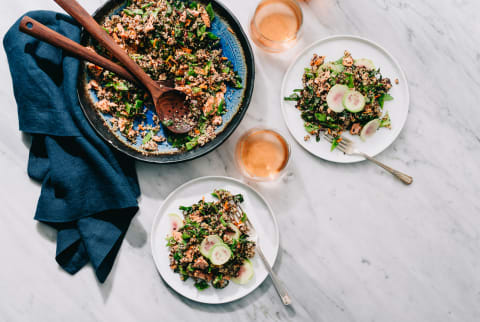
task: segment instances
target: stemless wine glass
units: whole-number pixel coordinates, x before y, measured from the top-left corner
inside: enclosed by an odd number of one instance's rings
[[[303,21],[303,15],[300,6],[296,0],[262,0],[258,5],[250,21],[250,33],[253,41],[261,48],[270,52],[281,52],[292,47],[300,36],[300,32]]]
[[[284,173],[290,157],[290,147],[286,139],[276,131],[261,127],[250,129],[250,130],[243,134],[236,145],[235,155],[236,164],[245,177],[258,181],[271,181],[276,179]]]

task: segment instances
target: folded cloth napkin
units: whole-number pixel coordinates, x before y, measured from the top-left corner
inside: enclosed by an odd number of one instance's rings
[[[27,175],[43,184],[34,219],[54,227],[58,231],[57,240],[56,260],[67,272],[74,274],[90,261],[94,268],[99,281],[103,283],[110,272],[130,222],[138,209],[137,198],[140,193],[133,160],[111,149],[94,131],[84,116],[78,102],[76,89],[79,61],[67,55],[63,51],[19,31],[19,19],[8,31],[3,42],[8,58],[18,110],[20,130],[32,135]],[[71,17],[49,11],[34,11],[26,14],[75,41],[80,41],[80,28]]]

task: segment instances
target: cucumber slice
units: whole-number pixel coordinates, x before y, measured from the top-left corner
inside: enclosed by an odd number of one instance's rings
[[[167,215],[170,217],[171,225],[171,230],[173,231],[177,231],[184,226],[183,221],[183,220],[179,215],[172,213]]]
[[[355,90],[348,90],[343,97],[343,106],[349,111],[353,113],[355,113],[359,112],[363,110],[365,105],[365,99],[363,95],[359,92]]]
[[[376,132],[379,127],[381,123],[382,122],[378,119],[374,119],[367,123],[362,129],[360,133],[360,138],[364,141],[368,138],[372,136]]]
[[[354,65],[358,67],[364,67],[370,70],[374,70],[375,69],[375,65],[374,65],[372,60],[364,58],[362,58],[354,61]]]
[[[223,242],[221,238],[217,235],[209,235],[204,238],[201,243],[199,249],[202,255],[208,258],[209,258],[212,252],[213,247],[218,244],[223,244]]]
[[[235,277],[231,278],[232,281],[237,284],[245,284],[249,282],[254,275],[253,265],[252,264],[250,260],[246,259],[245,259],[238,273],[237,277]]]
[[[338,74],[339,73],[343,72],[345,68],[342,64],[338,64],[333,62],[330,62],[326,63],[321,66],[321,70],[327,70],[327,69],[332,71]]]
[[[343,98],[345,94],[349,91],[349,88],[345,85],[335,84],[329,91],[327,95],[327,103],[329,108],[335,112],[338,113],[342,112],[344,109],[343,102]]]
[[[232,240],[236,239],[238,240],[241,234],[240,230],[234,224],[230,223],[228,225],[228,229],[230,229],[225,232],[225,235],[231,236]]]
[[[231,257],[232,253],[229,247],[223,243],[219,244],[217,244],[212,247],[210,256],[209,258],[212,264],[217,265],[222,265],[226,263]]]

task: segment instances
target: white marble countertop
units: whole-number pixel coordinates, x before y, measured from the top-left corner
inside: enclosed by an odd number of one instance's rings
[[[389,321],[480,321],[480,108],[476,99],[480,92],[480,21],[477,16],[480,6],[477,0],[315,0],[302,5],[305,18],[303,38],[295,48],[281,55],[265,54],[256,47],[256,81],[253,99],[245,119],[232,137],[216,151],[197,160],[177,165],[160,166],[138,163],[137,168],[141,186],[140,210],[133,221],[108,280],[102,285],[97,282],[90,266],[71,276],[60,269],[54,259],[56,237],[53,230],[34,221],[33,215],[41,187],[29,179],[26,172],[29,138],[19,133],[15,101],[4,50],[0,50],[0,203],[2,207],[0,222],[1,265],[0,270],[0,321],[9,321]],[[254,184],[272,204],[280,225],[281,247],[275,270],[286,283],[295,303],[290,309],[282,306],[269,279],[248,297],[230,304],[219,306],[198,304],[181,297],[163,283],[154,266],[149,245],[149,232],[155,212],[169,192],[179,185],[198,176],[223,175],[241,178],[232,161],[234,143],[246,129],[259,124],[275,127],[287,136],[292,144],[293,160],[285,177],[274,184]],[[365,162],[349,165],[333,164],[316,158],[298,146],[288,134],[281,116],[279,101],[281,79],[290,61],[304,47],[315,40],[334,34],[360,35],[378,42],[395,55],[406,72],[411,92],[410,112],[405,128],[395,143],[380,155],[379,159],[412,175],[416,181],[408,188],[376,166]],[[51,0],[1,1],[0,8],[0,33],[2,37],[10,25],[24,12],[35,9],[62,10]],[[256,0],[223,0],[245,27]],[[80,0],[91,13],[104,1],[100,0]]]

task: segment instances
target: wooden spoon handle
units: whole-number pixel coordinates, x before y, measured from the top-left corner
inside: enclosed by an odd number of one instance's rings
[[[158,88],[157,84],[144,72],[142,68],[137,65],[135,61],[128,56],[124,49],[119,46],[98,24],[88,12],[75,0],[53,0],[68,13],[78,22],[98,41],[115,57],[153,94]]]
[[[33,19],[25,15],[20,22],[19,29],[23,32],[48,43],[56,47],[59,47],[77,57],[95,64],[115,73],[119,76],[134,83],[138,83],[134,76],[124,68],[91,50],[84,47]]]

